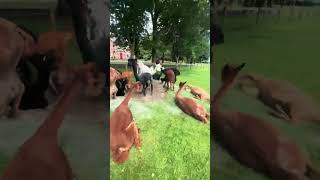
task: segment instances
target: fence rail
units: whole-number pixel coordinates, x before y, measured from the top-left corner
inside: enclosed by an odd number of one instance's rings
[[[204,67],[209,64],[205,64],[203,63],[189,64],[177,64],[169,63],[165,63],[164,62],[163,67],[167,68],[176,67],[180,69],[183,68],[191,68],[189,69],[197,67],[201,68],[200,67],[204,68]],[[112,62],[111,60],[110,65],[110,66],[116,69],[122,69],[127,71],[128,69],[128,64],[125,60],[125,62]],[[144,64],[150,67],[151,66],[154,64],[150,62],[145,62]]]

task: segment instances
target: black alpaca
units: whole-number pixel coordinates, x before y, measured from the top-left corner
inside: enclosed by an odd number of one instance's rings
[[[127,90],[128,90],[127,86],[129,82],[127,79],[117,79],[115,83],[116,86],[118,90],[117,91],[116,96],[123,96],[125,95]],[[123,73],[120,70],[116,69],[114,70],[118,71],[121,75]]]
[[[55,60],[53,56],[36,54],[31,57],[25,61],[20,61],[17,67],[18,72],[21,79],[25,87],[25,91],[22,97],[19,108],[23,110],[45,108],[48,106],[48,101],[46,97],[45,98],[45,93],[49,86],[49,79],[50,73],[54,68],[54,62]],[[32,81],[32,74],[37,72],[37,77],[35,81]],[[32,72],[32,68],[29,66],[33,66],[36,72]]]
[[[136,81],[140,81],[143,86],[142,94],[143,93],[145,97],[146,95],[146,90],[150,84],[151,90],[151,96],[153,92],[152,75],[149,73],[143,73],[139,76],[137,73],[137,59],[128,59],[128,66],[131,66],[133,70],[133,71]]]

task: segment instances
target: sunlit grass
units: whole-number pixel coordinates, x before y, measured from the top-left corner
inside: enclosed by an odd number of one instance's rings
[[[133,99],[129,105],[138,126],[141,130],[142,147],[141,150],[132,149],[130,153],[130,157],[128,161],[121,165],[116,164],[111,161],[111,179],[209,179],[210,171],[210,125],[201,123],[183,113],[174,103],[174,93],[170,92],[162,101],[143,103]],[[187,80],[191,84],[201,87],[209,92],[210,88],[209,73],[209,66],[199,67],[200,68],[181,69],[181,76],[178,76],[178,82]],[[121,101],[117,101],[111,105],[112,111]],[[209,110],[209,103],[197,101],[202,104]],[[191,97],[190,93],[184,92],[182,95]]]

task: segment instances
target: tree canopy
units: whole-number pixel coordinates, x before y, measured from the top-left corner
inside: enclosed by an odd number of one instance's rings
[[[152,59],[153,61],[157,58],[165,58],[177,62],[181,60],[192,62],[200,61],[204,57],[208,57],[209,51],[210,8],[208,0],[112,0],[111,30],[112,36],[116,37],[116,44],[123,47],[128,46],[136,56],[146,59]]]

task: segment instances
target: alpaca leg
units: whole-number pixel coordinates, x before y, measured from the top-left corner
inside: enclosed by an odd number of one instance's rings
[[[134,126],[134,144],[137,149],[141,148],[141,144],[140,133],[139,127],[138,129],[135,123]]]
[[[151,96],[153,93],[153,86],[152,82],[150,83],[151,89]]]

